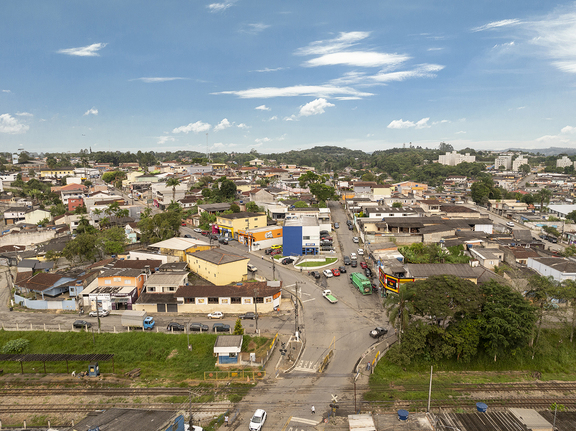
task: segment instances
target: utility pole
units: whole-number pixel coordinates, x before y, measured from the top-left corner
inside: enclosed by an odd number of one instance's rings
[[[192,430],[193,428],[193,422],[192,403],[192,391],[193,390],[189,389],[189,429]]]
[[[429,387],[428,399],[427,408],[427,412],[430,412],[431,396],[432,384],[433,366],[431,366],[430,378]]]
[[[275,279],[275,261],[274,256],[271,256],[272,262],[273,279],[274,281]]]
[[[294,303],[295,321],[295,327],[294,332],[297,333],[298,331],[298,283],[296,280],[295,286],[295,290],[296,294]]]
[[[255,317],[256,335],[258,332],[258,322],[257,303],[257,298],[259,293],[258,289],[255,289],[254,294],[254,299],[255,313]]]

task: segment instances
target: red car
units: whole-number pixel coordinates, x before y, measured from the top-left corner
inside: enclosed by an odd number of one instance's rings
[[[362,269],[366,269],[367,267],[367,266],[366,262],[360,262],[360,265]]]
[[[333,276],[340,276],[340,272],[339,269],[335,268],[331,269],[331,270],[333,274]]]
[[[273,250],[270,254],[272,256],[277,255],[282,253],[282,250],[280,249],[275,249],[277,250]]]
[[[181,224],[183,226],[187,226],[186,222],[183,221]]]

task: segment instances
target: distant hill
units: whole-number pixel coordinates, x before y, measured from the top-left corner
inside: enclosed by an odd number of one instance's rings
[[[535,154],[539,153],[545,156],[552,156],[562,154],[571,155],[576,154],[576,148],[569,148],[553,147],[548,148],[536,149],[515,148],[511,148],[506,151],[518,151],[527,152]]]

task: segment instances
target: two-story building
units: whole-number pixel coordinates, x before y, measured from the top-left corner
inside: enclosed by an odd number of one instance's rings
[[[63,178],[67,176],[75,176],[75,172],[74,167],[63,167],[59,168],[48,168],[40,170],[40,179],[58,179]]]
[[[225,251],[219,248],[209,250],[201,251],[186,254],[189,269],[203,278],[216,285],[224,285],[244,281],[247,277],[247,268],[250,258]]]
[[[238,213],[222,214],[217,217],[216,223],[220,233],[237,239],[239,230],[248,230],[267,226],[267,217],[264,213],[240,212]]]
[[[147,277],[146,273],[137,269],[121,268],[106,270],[98,276],[96,280],[83,291],[82,296],[85,298],[84,303],[86,306],[87,298],[91,308],[96,310],[96,306],[105,310],[131,310],[133,305],[142,291]]]
[[[6,225],[16,224],[20,222],[25,221],[25,215],[28,208],[22,207],[11,207],[4,211],[4,218]]]

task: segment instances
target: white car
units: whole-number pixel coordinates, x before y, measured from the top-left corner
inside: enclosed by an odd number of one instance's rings
[[[509,227],[514,227],[514,223],[510,221],[505,223],[507,224],[506,225]]]
[[[210,319],[220,319],[224,318],[224,314],[222,312],[218,311],[210,313],[206,316]]]
[[[364,255],[364,250],[361,248],[360,247],[357,251],[357,254],[360,255]]]
[[[202,233],[202,229],[198,228],[194,228],[193,231],[197,233]]]
[[[357,260],[357,256],[356,253],[351,253],[350,255],[350,259],[353,260]]]
[[[89,312],[89,316],[92,317],[105,317],[109,315],[111,311],[107,310],[99,310],[98,312],[95,310]]]
[[[260,431],[262,428],[266,420],[267,415],[265,411],[261,409],[257,409],[250,421],[249,427],[249,431]]]
[[[359,238],[357,237],[353,237],[353,239],[352,239],[354,243],[359,243]]]
[[[327,279],[328,278],[333,277],[333,274],[331,270],[327,269],[323,271],[323,273]]]

